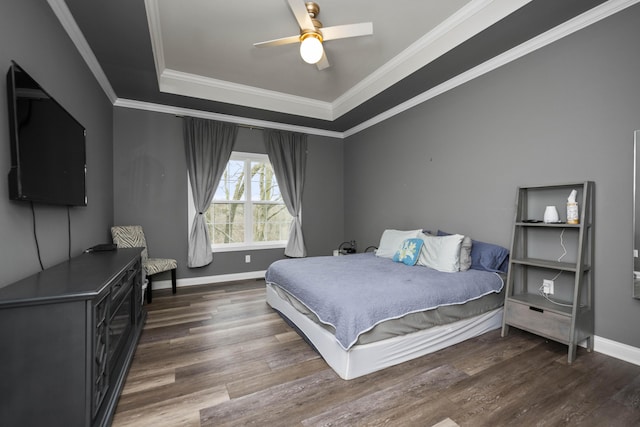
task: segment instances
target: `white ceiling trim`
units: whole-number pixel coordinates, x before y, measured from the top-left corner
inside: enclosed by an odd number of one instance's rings
[[[111,103],[116,102],[117,96],[109,82],[92,50],[70,12],[64,0],[47,0],[49,5],[76,47],[80,54],[107,96]]]
[[[346,92],[332,103],[335,118],[339,117],[411,74],[515,11],[532,0],[475,0],[470,2],[402,52]]]
[[[235,116],[198,110],[132,100],[118,98],[114,104],[115,107],[121,107],[170,114],[178,116],[188,116],[239,124],[243,126],[257,128],[264,128],[297,132],[313,135],[323,136],[340,139],[344,139],[344,134],[340,132],[331,131],[320,129],[268,121]]]
[[[278,123],[220,114],[147,103],[119,99],[115,104],[117,106],[205,118],[237,123],[242,125],[293,131],[342,139],[356,134],[433,98],[524,56],[565,37],[640,2],[640,0],[611,0],[572,19],[524,43],[437,86],[344,132],[335,132]]]
[[[157,76],[160,80],[161,70],[165,70],[165,63],[164,50],[161,36],[161,31],[159,11],[156,0],[145,0],[145,7],[149,29],[150,38]]]
[[[565,37],[640,2],[640,0],[610,0],[568,21],[481,64],[433,88],[418,95],[413,98],[370,119],[344,132],[344,137],[348,137],[384,121],[392,117],[485,74]]]
[[[147,16],[160,91],[173,94],[182,95],[252,107],[325,120],[335,120],[447,52],[515,11],[532,0],[473,0],[431,31],[331,103],[287,94],[195,75],[166,68],[164,57],[158,0],[145,0]]]
[[[334,120],[331,103],[316,100],[234,83],[200,76],[169,69],[164,69],[159,78],[159,87],[162,92],[191,96],[191,97],[211,100],[296,115],[326,120]]]
[[[334,120],[331,103],[316,100],[234,83],[170,69],[166,68],[162,37],[158,0],[145,0],[145,4],[152,48],[158,79],[159,88],[161,92],[169,93],[257,108],[326,120]]]
[[[450,80],[419,95],[344,132],[338,132],[246,118],[203,111],[123,99],[118,99],[103,71],[63,0],[47,0],[51,7],[104,91],[114,106],[160,112],[177,115],[184,115],[231,122],[251,127],[259,127],[293,131],[341,139],[351,136],[431,99],[438,95],[456,87],[549,44],[612,15],[640,2],[640,0],[610,0],[591,10],[550,30],[543,34],[508,51]]]

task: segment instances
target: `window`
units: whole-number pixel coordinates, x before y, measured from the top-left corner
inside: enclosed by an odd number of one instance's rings
[[[289,230],[292,219],[283,201],[275,175],[267,155],[249,153],[233,152],[217,188],[210,206],[205,215],[213,251],[221,251],[239,249],[285,247],[289,236]]]

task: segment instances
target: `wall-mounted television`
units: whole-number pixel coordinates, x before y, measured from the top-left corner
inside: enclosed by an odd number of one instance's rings
[[[86,206],[86,159],[85,128],[77,121],[16,63],[12,63],[7,75],[7,86],[11,152],[11,168],[9,174],[9,196],[11,200],[27,201],[47,204],[73,206]]]

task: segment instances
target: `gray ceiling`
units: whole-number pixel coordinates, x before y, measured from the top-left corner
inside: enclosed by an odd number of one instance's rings
[[[258,49],[251,43],[297,34],[298,26],[285,0],[248,0],[242,1],[202,0],[145,0],[114,0],[104,1],[64,0],[118,98],[186,108],[333,131],[343,132],[548,30],[604,2],[604,0],[532,0],[503,17],[481,18],[484,9],[480,9],[456,26],[451,25],[452,14],[464,7],[492,5],[490,1],[400,0],[389,2],[318,0],[321,10],[319,19],[327,26],[373,21],[374,35],[326,42],[324,47],[332,67],[322,71],[301,61],[296,44]],[[449,23],[449,32],[439,40],[446,48],[429,56],[436,43],[428,46],[414,56],[408,55],[413,43],[437,32],[443,22]],[[295,110],[297,103],[334,107],[345,99],[348,106],[335,118],[328,119]],[[180,81],[175,85],[158,80],[163,70],[176,71],[194,81],[206,81],[203,92],[183,90]],[[223,88],[209,91],[211,82]],[[155,29],[149,12],[158,20]],[[470,27],[485,24],[476,30]]]

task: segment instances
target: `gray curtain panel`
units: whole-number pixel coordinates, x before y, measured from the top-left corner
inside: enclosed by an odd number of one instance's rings
[[[285,204],[289,212],[293,217],[288,242],[284,254],[290,257],[306,257],[306,251],[302,232],[301,219],[301,205],[306,165],[307,143],[307,135],[283,131],[265,130],[264,134],[266,150],[271,163]]]
[[[204,214],[211,202],[217,186],[231,155],[237,135],[238,125],[189,117],[184,117],[183,122],[183,132],[188,170],[196,212],[190,232],[188,250],[188,268],[199,267],[210,264],[213,259],[210,236],[207,230]]]

